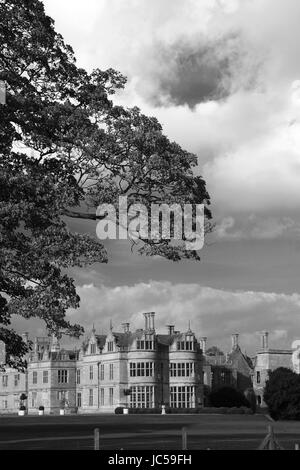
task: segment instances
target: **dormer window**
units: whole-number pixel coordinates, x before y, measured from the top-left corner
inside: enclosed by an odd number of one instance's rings
[[[90,348],[91,354],[96,354],[96,344],[94,343],[92,343]]]
[[[147,339],[145,340],[137,340],[136,345],[138,350],[153,350],[154,348],[154,341],[152,340]]]
[[[178,341],[177,344],[177,350],[181,350],[192,351],[194,350],[194,341]]]
[[[108,351],[111,352],[114,350],[114,343],[113,341],[109,341],[108,344]]]

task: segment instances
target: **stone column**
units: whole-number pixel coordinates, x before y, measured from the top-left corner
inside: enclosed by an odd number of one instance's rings
[[[261,335],[261,346],[263,350],[268,349],[268,333],[267,331],[263,331]]]
[[[232,337],[232,350],[235,350],[238,346],[238,340],[239,334],[235,333],[237,334],[233,334]]]
[[[207,337],[201,337],[200,340],[200,345],[203,355],[207,354],[206,353],[206,349]]]

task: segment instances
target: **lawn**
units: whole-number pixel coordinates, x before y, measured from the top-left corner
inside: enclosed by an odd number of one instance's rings
[[[133,415],[78,415],[76,416],[52,416],[0,417],[0,449],[93,449],[93,434],[95,428],[99,428],[100,436],[100,448],[110,450],[127,449],[180,450],[182,440],[181,433],[184,426],[187,430],[187,443],[188,449],[203,449],[220,450],[232,449],[241,450],[256,449],[266,435],[268,426],[272,424],[276,437],[285,449],[293,449],[296,442],[300,443],[300,422],[280,422],[272,423],[265,415]]]

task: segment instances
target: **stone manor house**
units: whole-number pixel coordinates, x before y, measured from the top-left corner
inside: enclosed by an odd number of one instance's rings
[[[33,348],[26,358],[28,366],[25,374],[5,367],[5,346],[0,344],[0,361],[4,366],[4,370],[0,372],[0,413],[18,413],[21,393],[26,395],[25,404],[29,414],[37,414],[39,406],[44,406],[45,413],[58,414],[64,403],[65,411],[71,413],[84,413],[113,412],[117,406],[140,408],[160,407],[164,404],[174,408],[195,408],[207,405],[206,391],[229,385],[242,391],[253,387],[257,395],[258,404],[264,406],[262,398],[264,384],[269,371],[281,365],[290,366],[292,351],[273,350],[268,348],[268,335],[265,331],[262,335],[262,345],[255,358],[250,358],[242,352],[238,343],[238,334],[232,335],[232,348],[228,354],[206,349],[207,338],[203,337],[198,339],[190,328],[185,332],[176,331],[174,325],[168,325],[166,334],[158,334],[155,329],[155,312],[143,313],[145,320],[144,328],[131,332],[129,323],[123,323],[123,332],[115,332],[112,327],[107,335],[100,335],[93,329],[79,351],[61,348],[56,338],[40,337],[35,339]],[[24,340],[28,342],[28,335],[24,334]]]

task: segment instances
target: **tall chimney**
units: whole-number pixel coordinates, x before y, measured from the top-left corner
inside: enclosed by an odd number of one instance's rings
[[[25,344],[28,344],[29,337],[29,333],[27,332],[26,332],[22,334],[22,338]]]
[[[232,350],[233,350],[237,349],[238,345],[238,340],[239,334],[235,333],[237,334],[233,334],[232,337]]]
[[[261,334],[261,348],[264,350],[268,349],[269,345],[268,347],[268,333],[267,331],[263,331]]]
[[[202,354],[205,355],[206,353],[206,349],[207,337],[201,337],[199,341],[200,341],[200,347],[202,351]]]
[[[52,336],[51,347],[51,352],[59,352],[60,350],[60,345],[57,337],[53,334]]]
[[[145,330],[148,330],[149,328],[149,320],[148,313],[144,313],[143,316],[144,314],[145,322]]]
[[[175,326],[176,325],[166,325],[168,329],[168,333],[169,335],[173,335],[174,334]]]
[[[130,323],[124,323],[122,324],[124,332],[125,333],[129,333],[129,331]]]
[[[154,330],[155,330],[155,312],[150,312],[151,322],[151,329]]]
[[[6,345],[1,339],[0,341],[0,365],[5,365],[6,361]]]

